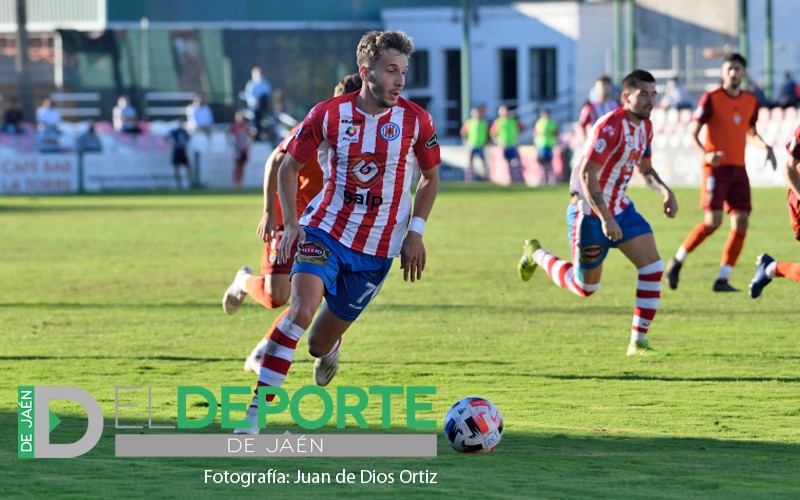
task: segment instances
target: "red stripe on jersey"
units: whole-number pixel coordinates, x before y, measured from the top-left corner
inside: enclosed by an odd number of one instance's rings
[[[340,166],[345,169],[345,184],[344,191],[348,191],[354,194],[358,191],[354,183],[351,173],[353,166],[351,162],[360,155],[366,127],[362,125],[359,129],[359,140],[349,144],[347,157],[348,164]],[[355,201],[349,204],[343,203],[337,213],[335,221],[329,234],[339,241],[342,237],[346,228],[350,217],[356,206]],[[357,110],[354,104],[352,108],[353,121],[361,120],[365,124],[365,117]],[[338,139],[338,119],[337,124],[336,138]]]
[[[637,289],[636,297],[639,298],[660,298],[662,292],[658,291],[653,291],[641,290]]]
[[[330,175],[324,188],[325,193],[308,226],[319,227],[320,223],[325,217],[328,209],[334,197],[336,189],[335,179],[339,168],[339,159],[334,155],[330,162]],[[326,116],[327,118],[326,139],[329,143],[331,139],[337,140],[339,132],[339,108],[336,106],[329,109]]]
[[[376,158],[381,158],[384,164],[384,172],[378,181],[368,191],[370,197],[374,198],[375,196],[382,197],[383,188],[385,183],[385,178],[388,174],[385,170],[388,155],[389,141],[384,138],[381,132],[384,125],[391,122],[395,112],[393,108],[390,112],[383,116],[378,120],[375,139],[374,154]],[[371,230],[379,213],[379,209],[368,209],[363,215],[360,225],[353,240],[351,248],[356,251],[363,252],[365,247]]]
[[[395,174],[395,180],[394,189],[392,196],[392,200],[398,200],[402,197],[405,181],[407,169],[407,157],[416,133],[418,116],[405,111],[402,126],[400,157]],[[399,221],[396,220],[400,203],[393,203],[390,210],[386,225],[382,233],[378,247],[378,254],[387,254],[392,233]],[[420,140],[419,136],[416,140]]]

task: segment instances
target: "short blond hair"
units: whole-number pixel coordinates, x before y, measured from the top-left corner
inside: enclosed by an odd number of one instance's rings
[[[414,51],[414,47],[413,40],[405,32],[399,31],[369,31],[361,39],[358,45],[357,52],[357,63],[359,67],[362,66],[372,67],[386,50],[394,49],[409,57]]]

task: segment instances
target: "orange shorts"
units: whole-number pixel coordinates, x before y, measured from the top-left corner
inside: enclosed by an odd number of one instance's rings
[[[261,275],[284,274],[291,274],[291,270],[294,262],[294,253],[288,261],[281,264],[277,264],[277,249],[283,235],[283,225],[278,226],[277,234],[270,242],[270,244],[265,244],[262,254],[261,263]]]
[[[752,211],[749,180],[745,168],[733,166],[718,166],[709,168],[703,168],[701,187],[701,207],[706,210],[720,210],[724,208],[728,212],[748,212]]]
[[[791,189],[788,192],[788,207],[791,225],[795,233],[795,238],[800,242],[800,201]]]

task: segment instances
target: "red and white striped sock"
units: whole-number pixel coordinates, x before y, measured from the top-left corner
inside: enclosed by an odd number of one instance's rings
[[[306,331],[286,318],[283,318],[280,322],[271,332],[263,360],[256,389],[250,407],[257,408],[257,399],[258,391],[262,386],[281,387],[291,366],[297,343]],[[267,395],[266,398],[269,403],[274,399],[274,395]]]
[[[567,261],[561,259],[539,247],[533,254],[534,260],[548,275],[555,284],[562,288],[564,288],[581,297],[587,297],[593,294],[599,287],[599,283],[595,284],[587,284],[581,281],[575,274],[573,264]]]
[[[651,323],[655,316],[660,303],[661,289],[661,281],[664,269],[664,264],[661,259],[655,262],[638,269],[638,277],[636,293],[636,303],[631,330],[631,341],[645,340]]]

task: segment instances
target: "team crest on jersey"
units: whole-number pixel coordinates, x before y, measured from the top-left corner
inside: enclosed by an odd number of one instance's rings
[[[359,156],[352,156],[348,168],[348,181],[354,183],[358,188],[367,189],[372,187],[382,180],[385,169],[385,161],[381,161],[375,154],[370,153],[366,153]]]
[[[393,122],[388,122],[381,126],[380,130],[380,134],[386,141],[391,141],[397,138],[400,134],[400,127]]]
[[[613,137],[615,133],[615,131],[612,125],[607,125],[601,129],[601,134],[608,135],[609,137]]]
[[[598,153],[602,153],[606,148],[607,144],[604,138],[599,138],[596,142],[594,146],[594,150]]]
[[[330,250],[318,243],[314,242],[310,242],[306,243],[298,244],[298,249],[295,257],[295,261],[315,264],[325,266]]]

